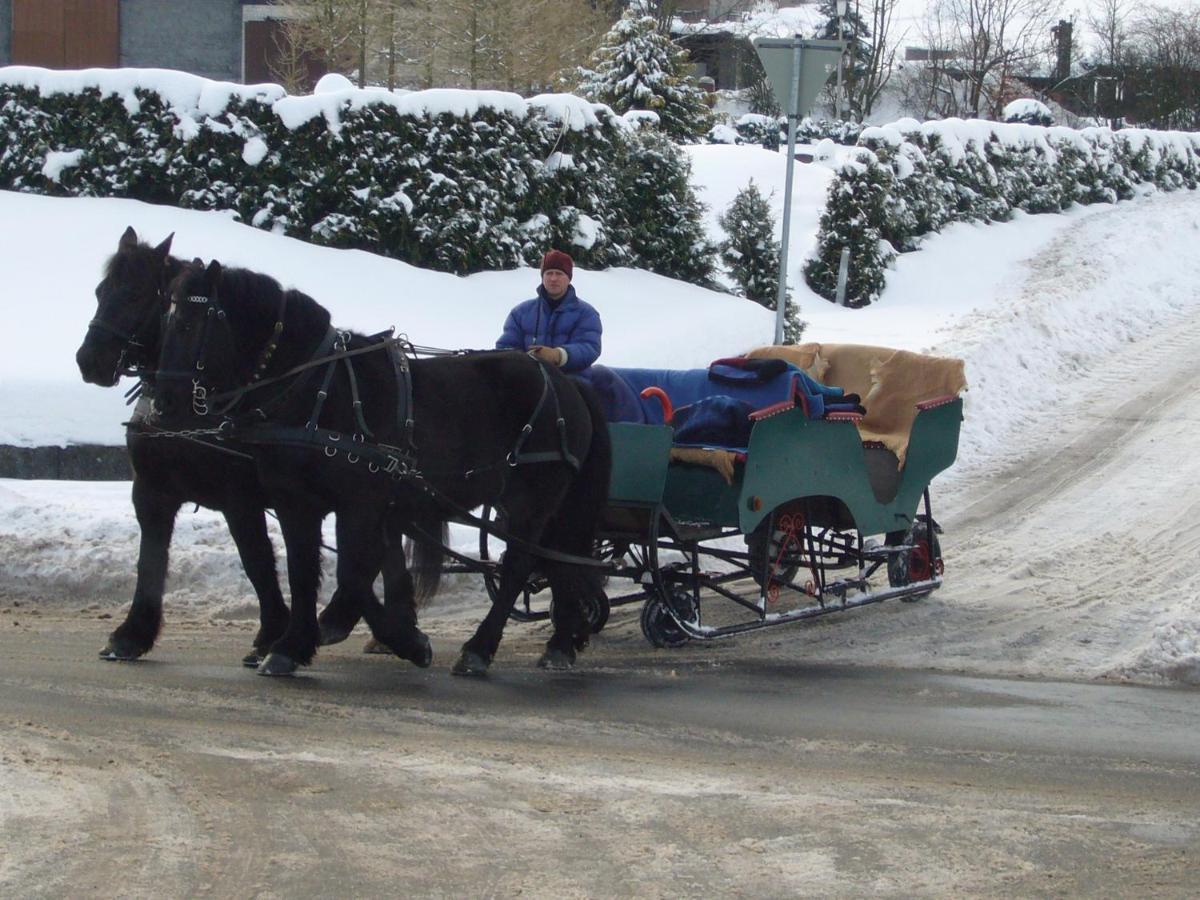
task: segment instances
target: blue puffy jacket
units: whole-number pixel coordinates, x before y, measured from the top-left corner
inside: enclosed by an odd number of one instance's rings
[[[514,307],[505,322],[502,334],[495,344],[498,349],[511,349],[525,351],[534,345],[563,348],[569,357],[562,370],[569,373],[578,373],[590,367],[599,357],[601,350],[602,323],[596,309],[576,296],[574,287],[570,286],[556,307],[552,308],[542,286],[538,286],[538,297],[523,302]]]

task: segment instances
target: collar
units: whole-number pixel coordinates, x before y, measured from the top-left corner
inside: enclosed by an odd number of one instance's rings
[[[551,300],[547,294],[543,285],[537,286],[537,296],[552,310],[557,310],[577,300],[573,285],[569,284],[567,290],[557,301]]]

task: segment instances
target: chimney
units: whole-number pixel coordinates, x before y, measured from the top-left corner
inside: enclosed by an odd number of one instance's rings
[[[1056,51],[1056,63],[1054,75],[1054,80],[1059,83],[1069,77],[1071,69],[1072,37],[1073,26],[1071,22],[1066,20],[1060,20],[1057,25],[1051,28],[1055,43]]]

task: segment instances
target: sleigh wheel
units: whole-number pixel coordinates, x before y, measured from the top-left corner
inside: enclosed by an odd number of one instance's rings
[[[681,628],[670,610],[689,622],[698,620],[698,609],[690,592],[680,588],[675,588],[667,595],[657,593],[648,598],[643,606],[641,616],[641,628],[646,639],[656,648],[673,648],[683,646],[691,640],[690,636]]]
[[[534,596],[548,590],[549,582],[536,568],[523,589],[508,617],[514,621],[521,622],[545,621],[552,616],[553,602],[549,602],[545,610],[536,609],[531,601]],[[598,591],[596,596],[585,599],[585,613],[593,634],[599,633],[607,623],[611,610],[607,595],[602,591]],[[499,593],[500,567],[497,565],[486,569],[483,575],[485,586],[491,601],[495,602]],[[488,533],[481,529],[479,533],[479,556],[482,561],[500,563],[503,554],[497,556],[489,545]],[[500,529],[506,528],[506,520],[502,512],[492,507],[485,507],[481,515],[484,520]],[[614,551],[610,544],[598,548],[600,558],[611,558]]]
[[[592,634],[598,634],[607,623],[611,611],[611,607],[606,593],[599,591],[596,596],[590,597],[583,601],[584,611]],[[551,600],[549,616],[553,616],[554,604]]]
[[[550,617],[549,609],[541,610],[535,609],[531,602],[532,598],[548,588],[548,581],[536,570],[528,580],[509,615],[513,621],[524,622],[544,621]],[[489,542],[489,535],[487,531],[479,529],[479,556],[482,562],[493,562],[497,565],[487,567],[483,574],[484,583],[490,600],[494,603],[499,595],[500,575],[500,564],[504,554],[496,552]],[[480,514],[482,519],[499,530],[504,530],[507,526],[507,520],[503,511],[495,507],[485,506]]]
[[[607,594],[602,590],[596,592],[594,596],[585,601],[585,611],[593,634],[599,633],[607,623],[611,612],[611,608]]]
[[[799,552],[799,547],[787,547],[781,554],[781,550],[790,539],[785,531],[775,526],[776,516],[770,516],[765,519],[749,534],[745,537],[750,563],[750,573],[761,589],[765,579],[770,586],[778,582],[794,582],[799,569],[799,565],[789,564],[789,557]]]
[[[891,587],[901,587],[918,582],[927,581],[941,574],[941,550],[937,534],[930,526],[928,519],[922,516],[918,518],[907,532],[889,532],[885,543],[891,546],[910,545],[911,549],[890,554],[888,561],[888,579]],[[933,589],[904,599],[911,602],[928,595]]]

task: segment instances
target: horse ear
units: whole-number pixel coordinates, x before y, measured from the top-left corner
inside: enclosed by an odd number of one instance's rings
[[[198,268],[203,268],[204,266],[203,260],[198,256],[193,258],[192,262],[192,266]]]
[[[138,243],[138,237],[132,226],[128,226],[122,235],[119,241],[119,250],[129,250],[135,248]]]
[[[222,267],[218,260],[213,259],[208,266],[206,273],[206,277],[209,284],[215,284],[219,282],[222,274]]]
[[[166,237],[166,239],[155,248],[156,252],[165,259],[169,254],[174,235],[174,231]],[[132,233],[132,228],[130,228],[127,233]]]

